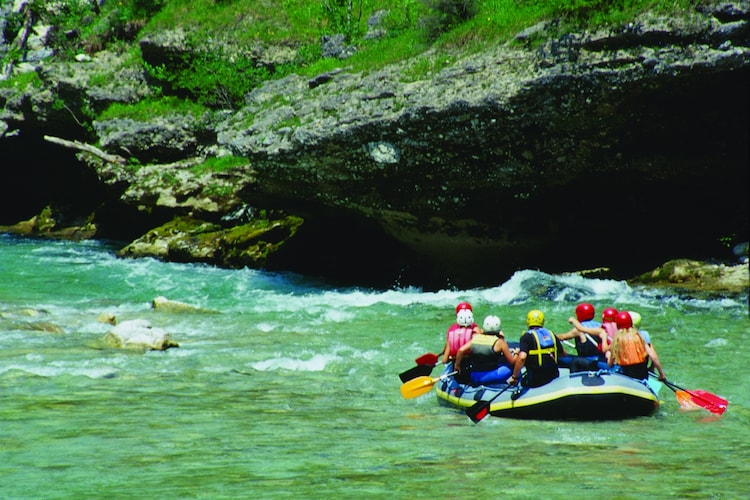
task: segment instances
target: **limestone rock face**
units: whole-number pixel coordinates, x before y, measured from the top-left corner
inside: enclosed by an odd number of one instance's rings
[[[750,109],[750,1],[706,2],[678,18],[646,13],[617,29],[555,35],[551,25],[543,23],[520,32],[513,42],[472,53],[432,53],[360,75],[342,68],[307,79],[293,74],[265,84],[245,95],[244,106],[199,117],[177,113],[138,120],[104,119],[95,123],[87,142],[98,144],[108,153],[133,159],[140,167],[112,163],[78,152],[75,168],[89,175],[79,181],[44,162],[18,160],[18,165],[29,165],[29,178],[62,179],[48,183],[46,196],[28,187],[29,206],[21,210],[0,199],[0,216],[30,221],[45,205],[32,209],[34,202],[58,200],[57,204],[88,214],[97,212],[86,232],[133,241],[119,255],[151,255],[164,259],[290,270],[371,286],[416,285],[428,288],[500,284],[518,268],[540,268],[550,272],[606,267],[626,278],[653,268],[677,255],[696,259],[723,256],[722,239],[745,232],[748,225],[748,109]],[[21,132],[58,134],[80,129],[71,119],[87,109],[99,110],[110,102],[133,102],[150,97],[143,75],[106,53],[58,67],[52,63],[39,70],[43,85],[23,89],[0,87],[0,131],[11,143]],[[192,49],[185,42],[187,34],[175,31],[142,38],[139,43],[143,59],[153,66],[179,64],[186,50],[214,50],[229,54],[251,52],[260,66],[271,67],[294,59],[294,52],[272,47],[233,47],[230,39]],[[197,169],[204,158],[231,155],[247,159],[247,164],[210,174]],[[125,82],[121,89],[96,78],[89,83],[87,68],[100,73],[109,63]],[[172,234],[171,228],[189,218],[195,223]],[[247,225],[271,228],[260,238]],[[58,155],[59,146],[49,146],[48,155]],[[18,150],[38,145],[21,141]],[[18,177],[28,169],[10,169]]]
[[[631,284],[643,284],[659,287],[668,287],[680,290],[711,295],[730,293],[734,294],[745,293],[750,289],[750,268],[747,262],[733,265],[717,264],[685,259],[679,259],[668,262],[652,271],[641,275],[631,280]]]

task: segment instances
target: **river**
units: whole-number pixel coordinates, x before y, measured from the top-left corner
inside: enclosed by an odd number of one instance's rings
[[[417,289],[380,290],[335,288],[302,276],[118,258],[106,243],[40,241],[0,235],[0,492],[1,498],[451,498],[455,497],[560,498],[745,498],[750,490],[750,395],[748,297],[707,300],[671,295],[655,289],[629,287],[626,283],[522,270],[494,288],[427,292]],[[701,389],[726,397],[731,402],[724,416],[681,410],[673,392],[662,387],[660,411],[654,416],[613,422],[522,421],[489,417],[474,425],[464,413],[438,405],[434,393],[409,400],[400,397],[398,373],[414,366],[415,357],[440,350],[457,301],[470,300],[479,321],[487,314],[499,314],[508,337],[520,335],[528,309],[544,310],[549,328],[562,333],[578,301],[591,301],[599,312],[606,306],[640,311],[669,379],[689,389]],[[141,318],[171,333],[179,348],[141,353],[102,348],[99,341],[111,327],[96,320],[105,311],[122,320]],[[192,304],[204,311],[172,314],[150,308],[157,295]]]

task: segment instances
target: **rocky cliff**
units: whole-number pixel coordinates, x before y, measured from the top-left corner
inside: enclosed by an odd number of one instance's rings
[[[2,175],[18,196],[2,202],[3,225],[35,217],[14,229],[38,233],[66,229],[69,234],[130,240],[121,254],[296,271],[364,285],[476,286],[498,284],[519,268],[537,268],[551,272],[606,267],[618,278],[640,274],[674,257],[704,258],[731,256],[726,244],[748,239],[748,114],[750,77],[750,1],[709,3],[679,18],[647,14],[616,30],[574,33],[552,37],[549,23],[531,27],[508,43],[471,54],[436,53],[364,74],[343,69],[309,79],[294,75],[270,82],[247,95],[243,109],[200,116],[176,114],[138,121],[125,119],[96,120],[89,129],[78,125],[83,110],[103,110],[111,102],[133,102],[151,95],[144,75],[109,52],[76,63],[35,65],[42,87],[0,87]],[[170,32],[138,39],[145,60],[154,65],[170,63],[184,49],[183,34]],[[199,168],[206,158],[228,156],[247,160],[220,170]],[[425,73],[414,69],[442,57],[439,71]],[[56,143],[43,140],[44,135],[62,139]],[[91,73],[110,75],[93,81]]]

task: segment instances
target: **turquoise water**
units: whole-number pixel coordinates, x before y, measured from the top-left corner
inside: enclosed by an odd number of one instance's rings
[[[0,237],[0,498],[323,498],[450,498],[454,496],[528,498],[745,498],[750,488],[750,392],[747,296],[709,301],[672,296],[655,289],[634,289],[621,282],[522,271],[493,288],[426,293],[416,289],[395,290],[337,289],[297,276],[118,258],[104,244],[37,241]],[[456,302],[472,301],[476,315],[499,314],[508,337],[520,334],[527,310],[540,307],[553,331],[567,331],[567,318],[581,299],[593,302],[598,312],[607,306],[640,311],[669,379],[685,388],[706,390],[730,399],[729,409],[721,418],[704,411],[682,411],[670,389],[661,389],[662,406],[656,416],[616,422],[575,423],[508,420],[490,417],[475,425],[463,413],[438,405],[434,394],[408,400],[400,398],[398,374],[414,365],[415,357],[440,350]],[[171,333],[181,347],[147,354],[101,348],[99,341],[111,327],[96,320],[103,311],[115,314],[119,321],[142,318]],[[149,305],[157,295],[192,304],[207,311],[187,313],[155,312]]]

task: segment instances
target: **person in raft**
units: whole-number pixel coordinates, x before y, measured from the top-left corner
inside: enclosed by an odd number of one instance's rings
[[[481,334],[474,335],[470,341],[458,350],[454,364],[460,375],[465,368],[463,362],[466,356],[470,356],[470,371],[469,376],[473,385],[485,385],[505,383],[511,374],[514,361],[514,355],[505,340],[504,333],[501,329],[501,319],[495,315],[489,315],[484,320]]]
[[[446,333],[446,340],[443,352],[442,363],[446,364],[454,360],[459,349],[465,344],[469,342],[474,334],[479,332],[480,330],[474,320],[472,307],[470,303],[466,302],[461,302],[456,307],[456,322],[449,327]]]
[[[519,352],[516,358],[512,375],[508,380],[508,384],[515,385],[519,382],[519,375],[523,367],[527,368],[522,386],[527,387],[538,387],[546,384],[559,376],[558,362],[559,358],[567,355],[560,341],[554,333],[544,327],[544,314],[538,310],[531,310],[527,315],[526,321],[527,329],[519,339]]]
[[[608,362],[609,367],[619,366],[619,371],[625,375],[640,380],[648,379],[648,360],[652,361],[659,374],[659,381],[665,381],[666,377],[659,361],[652,347],[647,344],[633,325],[632,316],[626,311],[621,311],[616,315],[617,330],[609,353]]]
[[[592,327],[584,325],[576,318],[569,318],[569,322],[580,332],[594,336],[599,336],[603,333],[606,333],[608,343],[610,346],[617,330],[616,321],[616,316],[619,312],[615,309],[610,307],[603,310],[602,315],[602,323],[597,327]],[[604,348],[605,353],[609,348]]]
[[[564,360],[560,359],[560,366],[569,366],[572,372],[587,370],[608,369],[607,361],[605,353],[609,348],[608,338],[605,331],[601,327],[601,323],[595,320],[595,307],[589,303],[581,303],[575,309],[575,318],[571,317],[567,320],[572,326],[571,330],[562,334],[557,334],[558,339],[562,341],[575,338],[577,356],[566,356]],[[580,329],[587,328],[591,333],[586,333]]]
[[[638,329],[639,334],[643,339],[647,346],[651,347],[652,353],[654,355],[650,355],[650,359],[655,360],[655,362],[651,361],[649,368],[649,372],[653,372],[655,367],[655,363],[659,363],[658,355],[653,345],[648,331],[641,329],[641,325],[642,317],[638,312],[632,311],[628,311],[632,319],[634,328]]]

